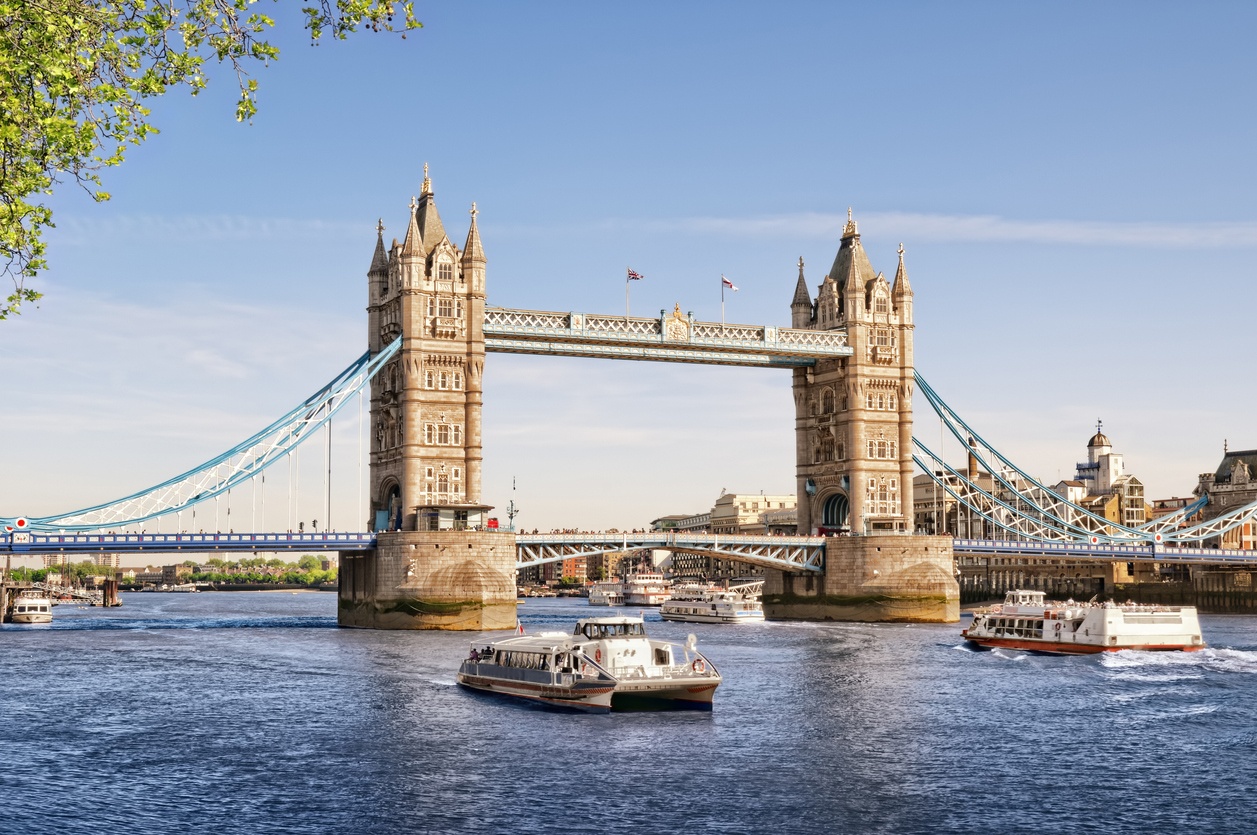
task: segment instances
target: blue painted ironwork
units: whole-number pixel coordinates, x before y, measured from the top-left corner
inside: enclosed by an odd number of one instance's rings
[[[1026,556],[1038,558],[1085,559],[1108,561],[1148,562],[1188,564],[1257,564],[1257,551],[1169,546],[1153,544],[1120,544],[1111,542],[1095,544],[1072,542],[1047,542],[1024,540],[984,540],[953,539],[953,550],[957,555],[1010,556]]]
[[[217,552],[257,553],[299,551],[306,552],[352,552],[374,549],[376,544],[376,533],[197,533],[159,534],[137,533],[15,533],[0,537],[0,550],[36,555],[49,554],[135,553],[171,554]]]
[[[644,549],[656,549],[704,555],[793,572],[824,572],[825,537],[756,536],[735,534],[647,532],[631,534],[613,533],[595,534],[516,534],[518,567],[523,568],[577,557]]]
[[[116,500],[69,513],[29,518],[31,531],[87,531],[136,525],[186,509],[219,495],[257,475],[292,451],[335,415],[337,411],[364,387],[402,345],[400,337],[373,356],[364,354],[331,381],[275,422],[234,447],[187,472],[147,489]],[[0,523],[12,525],[12,519],[0,518]]]

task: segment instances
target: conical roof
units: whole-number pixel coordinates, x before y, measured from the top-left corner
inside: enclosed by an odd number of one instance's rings
[[[425,162],[424,169],[424,177],[418,207],[418,223],[422,234],[422,238],[426,245],[425,255],[430,254],[446,235],[444,228],[438,213],[428,171],[428,166]]]
[[[875,276],[876,274],[860,242],[860,236],[850,208],[848,208],[848,220],[844,230],[839,249],[829,274],[836,283],[840,293],[846,291],[850,286],[860,291],[865,290],[865,276]]]
[[[465,245],[463,249],[462,261],[467,262],[476,261],[482,263],[486,262],[478,231],[477,220],[478,210],[474,201],[470,210],[471,222]]]
[[[810,307],[812,303],[809,289],[804,276],[804,262],[801,255],[798,262],[799,272],[798,279],[794,295],[792,302],[792,306],[796,306],[805,305]]]
[[[379,273],[387,270],[388,259],[382,235],[384,230],[384,226],[381,218],[377,224],[377,241],[371,264],[368,271],[368,275]]]
[[[406,235],[400,253],[404,256],[425,256],[424,238],[418,222],[416,209],[417,205],[416,200],[412,197],[410,205],[409,221]]]
[[[894,281],[893,292],[896,295],[907,295],[912,293],[911,287],[909,282],[904,259],[904,248],[901,242],[898,249],[899,259],[898,266]]]

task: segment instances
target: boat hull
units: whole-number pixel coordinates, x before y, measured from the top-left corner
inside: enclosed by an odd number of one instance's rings
[[[972,637],[961,633],[968,643],[982,649],[1005,648],[1046,654],[1063,655],[1086,655],[1127,650],[1150,651],[1182,651],[1187,652],[1203,649],[1202,645],[1174,643],[1170,644],[1150,644],[1106,645],[1074,643],[1018,638]]]
[[[605,682],[575,684],[569,687],[506,679],[460,671],[457,676],[458,683],[470,689],[502,696],[522,699],[557,708],[598,713],[610,712],[612,708],[612,695],[615,685]]]
[[[694,614],[679,612],[675,612],[664,609],[660,613],[663,620],[679,622],[706,623],[758,623],[766,621],[763,612],[739,614]]]
[[[40,613],[24,613],[22,614],[14,614],[11,619],[13,623],[18,624],[36,625],[39,624],[51,624],[53,615]]]

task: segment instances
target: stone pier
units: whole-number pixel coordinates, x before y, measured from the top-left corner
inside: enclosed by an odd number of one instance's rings
[[[341,626],[384,629],[496,630],[516,627],[515,538],[511,533],[468,531],[381,532],[376,551],[341,555],[338,600],[338,621]]]
[[[954,574],[951,537],[884,534],[880,535],[831,537],[826,544],[826,572],[820,577],[769,571],[763,594],[764,614],[773,620],[824,620],[877,622],[955,622],[959,620],[959,586]]]

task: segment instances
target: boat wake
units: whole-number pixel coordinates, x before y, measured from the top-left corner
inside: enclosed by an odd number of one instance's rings
[[[1156,652],[1125,650],[1113,653],[1105,653],[1100,656],[1101,666],[1116,673],[1130,673],[1120,677],[1131,678],[1153,682],[1200,678],[1206,672],[1234,674],[1257,674],[1257,651],[1222,648],[1207,648],[1193,652]]]

